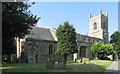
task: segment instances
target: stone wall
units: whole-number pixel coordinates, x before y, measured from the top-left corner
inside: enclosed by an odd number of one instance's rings
[[[27,58],[28,63],[46,63],[48,59],[49,58],[53,58],[54,53],[55,55],[55,51],[57,48],[57,43],[56,41],[44,40],[29,38],[28,37],[25,41],[25,49],[24,51],[25,55]],[[99,41],[103,42],[103,40],[98,38],[91,37],[84,35],[79,35],[81,34],[77,35],[77,50],[78,48],[77,58],[82,58],[78,55],[80,54],[79,51],[82,46],[85,46],[87,49],[86,53],[86,57],[90,58],[88,59],[93,59],[93,55],[91,49],[90,49],[93,43],[99,42]],[[72,58],[74,58],[73,55],[69,55],[67,59],[70,61],[74,60],[76,60]],[[50,54],[50,46],[52,46],[52,51]]]
[[[78,53],[77,58],[83,58],[81,57],[80,56],[80,47],[85,46],[87,48],[86,53],[86,57],[90,58],[90,59],[94,58],[92,56],[92,52],[90,48],[91,48],[92,44],[88,43],[83,43],[85,42],[81,43],[83,42],[78,42],[77,45],[78,51],[77,55]]]
[[[46,41],[34,39],[26,39],[25,44],[25,53],[27,57],[28,63],[47,63],[47,60],[51,58],[55,58],[53,56],[55,53],[56,48],[57,50],[57,43],[54,41]],[[86,57],[90,58],[88,59],[93,59],[92,52],[90,48],[91,48],[92,44],[93,43],[85,42],[77,41],[77,47],[78,49],[77,58],[81,58],[79,55],[79,53],[80,47],[85,46],[87,47],[87,53],[86,51],[87,55]],[[76,60],[72,58],[74,58],[73,55],[68,55],[68,58],[67,56],[68,61],[69,61]],[[49,47],[51,44],[53,46],[52,50],[52,54],[49,53],[50,49],[49,51],[50,48]]]
[[[32,39],[27,39],[25,42],[25,54],[26,54],[28,59],[28,63],[46,63],[48,58],[52,58],[52,56],[53,56],[56,49],[56,42],[52,41],[47,41]],[[49,48],[50,44],[52,46],[51,50],[52,48],[52,54],[48,51],[50,51],[50,46]]]
[[[48,54],[39,54],[38,57],[38,62],[36,63],[43,63],[43,64],[47,63],[48,58],[49,59],[52,59],[54,55]]]

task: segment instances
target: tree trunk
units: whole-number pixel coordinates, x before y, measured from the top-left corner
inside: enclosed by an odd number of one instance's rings
[[[64,52],[64,56],[65,64],[67,61],[67,55],[69,54],[65,53]]]
[[[99,53],[97,51],[97,57],[99,60]]]

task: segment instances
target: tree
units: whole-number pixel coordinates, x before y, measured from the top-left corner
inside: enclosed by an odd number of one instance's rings
[[[97,58],[99,58],[99,54],[101,49],[100,48],[102,45],[102,43],[100,42],[96,43],[94,43],[91,48],[91,50],[94,51],[92,52],[97,54]]]
[[[94,43],[91,48],[91,50],[94,52],[92,53],[96,53],[100,52],[100,48],[102,45],[102,43],[100,42],[96,42],[98,43]]]
[[[108,43],[104,45],[105,52],[108,54],[113,54],[114,50],[113,51],[113,46],[110,44]]]
[[[100,60],[100,58],[104,58],[105,56],[105,54],[112,54],[113,53],[113,49],[112,45],[108,43],[106,44],[105,44],[101,42],[96,42],[98,43],[94,43],[91,48],[91,51],[92,49],[93,53],[97,53],[97,56]]]
[[[57,40],[58,38],[57,43],[57,47],[56,54],[59,55],[64,55],[64,58],[66,62],[67,60],[67,56],[68,54],[72,54],[76,52],[77,50],[76,37],[76,33],[74,27],[69,24],[68,22],[64,22],[64,24],[59,26],[56,32]]]
[[[117,31],[113,33],[110,37],[110,41],[111,45],[112,43],[116,43],[115,44],[117,47],[116,52],[117,50],[118,55],[120,55],[120,32]]]
[[[32,4],[33,4],[35,3],[29,4],[31,3],[16,2],[3,2],[2,5],[2,41],[3,39],[2,44],[2,50],[3,54],[9,54],[14,53],[16,52],[15,43],[15,37],[23,37],[27,34],[28,34],[31,28],[31,26],[33,26],[37,23],[40,18],[37,18],[36,14],[35,17],[30,11],[29,9],[28,11],[29,6],[30,8]]]

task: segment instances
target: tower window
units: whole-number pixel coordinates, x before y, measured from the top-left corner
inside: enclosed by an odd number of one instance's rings
[[[94,26],[94,30],[97,29],[97,23],[95,21]]]

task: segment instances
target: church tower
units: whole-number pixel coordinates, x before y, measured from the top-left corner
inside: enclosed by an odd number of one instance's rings
[[[105,43],[109,42],[108,41],[108,36],[109,38],[108,33],[108,13],[105,14],[107,15],[102,14],[102,10],[100,10],[98,15],[94,16],[93,17],[90,13],[89,18],[89,31],[88,36],[99,38],[104,40]]]

